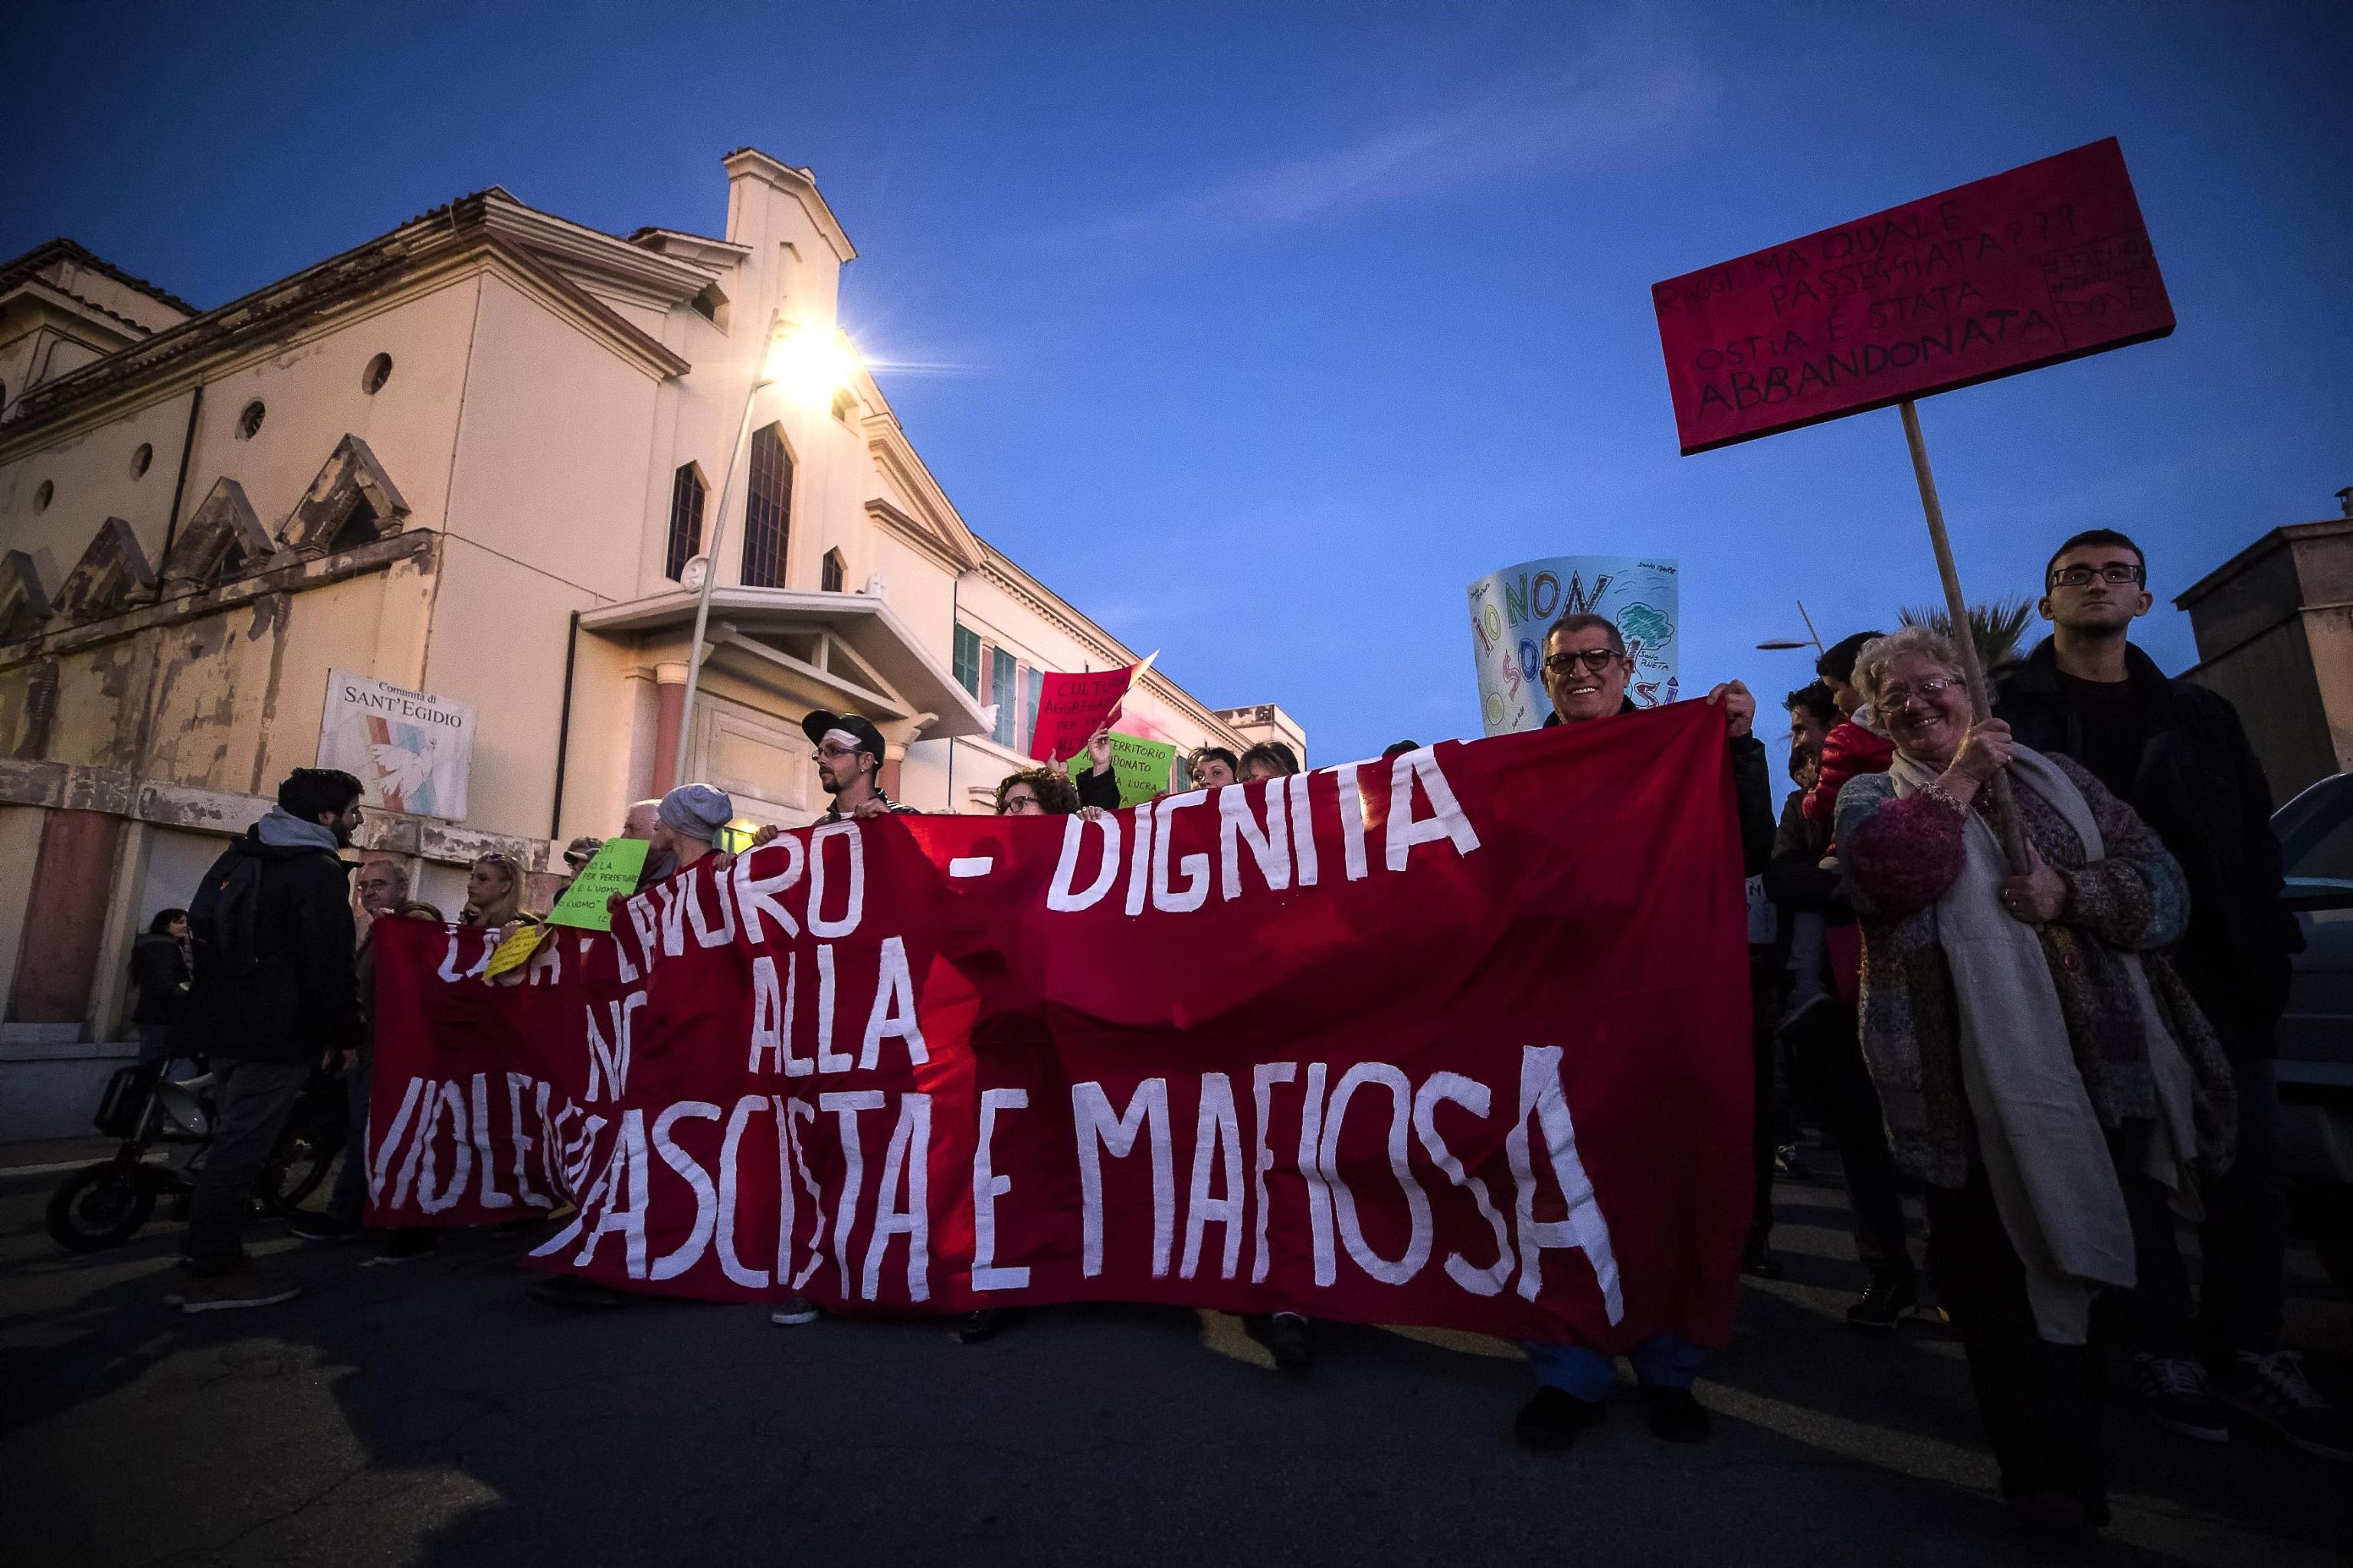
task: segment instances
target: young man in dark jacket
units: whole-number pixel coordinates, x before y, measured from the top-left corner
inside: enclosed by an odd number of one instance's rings
[[[208,1054],[217,1097],[215,1132],[195,1185],[188,1243],[191,1277],[179,1305],[189,1313],[269,1305],[292,1298],[300,1288],[267,1277],[244,1258],[239,1237],[254,1185],[312,1067],[356,1048],[360,1025],[347,866],[337,855],[361,823],[361,781],[339,770],[302,768],[291,773],[280,789],[277,805],[208,870],[193,904],[194,979],[183,1023],[185,1049]]]
[[[2229,1439],[2230,1421],[2210,1393],[2209,1372],[2224,1398],[2312,1453],[2353,1459],[2353,1431],[2309,1387],[2295,1354],[2280,1347],[2289,1200],[2280,1154],[2273,1032],[2285,1006],[2292,955],[2302,937],[2282,897],[2283,875],[2268,786],[2232,705],[2216,692],[2167,676],[2128,640],[2130,624],[2151,607],[2143,553],[2126,535],[2102,528],[2067,539],[2047,566],[2040,608],[2054,633],[1996,683],[1994,709],[2022,745],[2076,759],[2151,824],[2182,868],[2192,898],[2189,929],[2171,959],[2225,1046],[2241,1107],[2234,1163],[2204,1188],[2202,1323],[2194,1326],[2189,1285],[2161,1188],[2132,1192],[2139,1280],[2130,1326],[2145,1411],[2163,1426],[2211,1442]]]

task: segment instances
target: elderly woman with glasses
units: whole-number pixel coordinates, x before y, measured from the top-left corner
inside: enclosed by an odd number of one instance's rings
[[[2147,825],[2074,762],[2019,747],[2000,720],[1976,720],[1954,649],[1934,631],[1909,628],[1863,648],[1854,675],[1896,747],[1889,772],[1853,778],[1840,792],[1835,829],[1864,943],[1862,1043],[1899,1167],[1926,1184],[1932,1273],[1964,1348],[2007,1498],[2022,1525],[2080,1539],[2105,1521],[2100,1352],[2087,1342],[2093,1298],[2104,1288],[2130,1289],[2137,1273],[2126,1191],[2152,1181],[2192,1201],[2200,1167],[2226,1161],[2236,1114],[2229,1079],[2209,1027],[2158,951],[2179,938],[2189,912],[2181,871]],[[2008,775],[2029,865],[2014,874],[1991,815],[1994,779]]]

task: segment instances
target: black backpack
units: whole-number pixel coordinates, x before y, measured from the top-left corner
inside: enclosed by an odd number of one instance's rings
[[[188,916],[195,951],[196,974],[214,980],[241,980],[252,973],[266,956],[259,951],[259,903],[262,890],[262,863],[259,857],[233,850],[222,856],[206,874],[191,904]]]

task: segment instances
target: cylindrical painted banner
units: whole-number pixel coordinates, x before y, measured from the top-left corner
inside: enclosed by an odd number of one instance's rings
[[[1538,727],[1550,709],[1541,677],[1542,647],[1546,630],[1565,614],[1604,614],[1618,627],[1635,666],[1626,694],[1640,707],[1670,704],[1677,698],[1678,569],[1676,561],[1619,556],[1575,556],[1535,559],[1493,573],[1471,584],[1468,592],[1483,733],[1492,736]]]

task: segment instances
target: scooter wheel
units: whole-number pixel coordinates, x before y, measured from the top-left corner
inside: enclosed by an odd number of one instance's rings
[[[47,1208],[47,1227],[53,1239],[70,1251],[93,1252],[118,1246],[136,1234],[152,1215],[156,1194],[136,1171],[115,1160],[90,1165],[72,1175],[53,1195]]]

